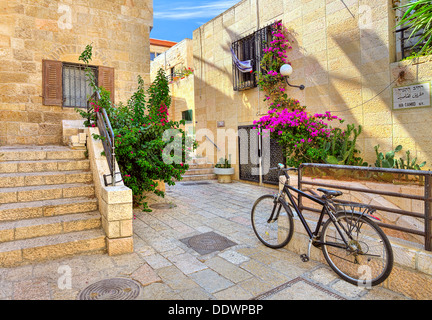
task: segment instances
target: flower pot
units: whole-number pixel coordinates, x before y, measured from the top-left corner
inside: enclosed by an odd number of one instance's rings
[[[235,173],[234,168],[214,168],[214,172],[218,177],[218,182],[221,183],[231,183],[232,181],[232,175]]]

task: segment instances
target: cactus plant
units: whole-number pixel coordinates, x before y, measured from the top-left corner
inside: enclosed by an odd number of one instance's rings
[[[410,152],[409,149],[406,153],[406,158],[407,156],[406,163],[405,160],[402,158],[401,158],[395,163],[396,168],[411,170],[419,170],[426,165],[426,161],[422,162],[421,164],[417,164],[417,157],[416,157],[413,159],[412,160],[410,156]]]
[[[402,150],[402,146],[398,145],[395,149],[395,150],[387,152],[385,155],[381,152],[379,152],[379,150],[380,146],[378,145],[374,147],[377,158],[375,165],[376,167],[389,168],[394,168],[397,162],[395,159],[395,153],[396,153]]]
[[[360,124],[357,129],[354,124],[350,124],[352,125],[347,125],[347,129],[344,131],[338,128],[333,131],[333,136],[331,142],[326,142],[325,149],[327,153],[326,162],[330,164],[346,165],[355,164],[368,165],[363,162],[361,158],[354,156],[359,151],[356,148],[356,144],[358,137],[362,131],[362,127]],[[351,138],[352,133],[353,134],[352,141]]]

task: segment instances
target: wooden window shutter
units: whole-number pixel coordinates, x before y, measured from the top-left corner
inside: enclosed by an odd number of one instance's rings
[[[98,72],[98,86],[103,88],[111,93],[111,100],[114,104],[115,92],[115,85],[114,68],[100,66]]]
[[[42,74],[43,92],[43,105],[56,106],[63,106],[63,90],[62,81],[63,83],[62,74],[62,61],[43,60],[43,70]]]

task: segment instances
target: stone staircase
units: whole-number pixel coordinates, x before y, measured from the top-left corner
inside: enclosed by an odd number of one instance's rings
[[[101,225],[101,217],[98,208],[89,161],[86,157],[85,151],[56,146],[49,147],[0,147],[0,267],[9,267],[80,254],[89,254],[105,252],[106,248],[105,235]]]
[[[214,166],[213,164],[205,163],[197,163],[193,162],[189,164],[189,169],[184,173],[182,182],[191,181],[213,180],[217,180],[217,176],[214,173]]]

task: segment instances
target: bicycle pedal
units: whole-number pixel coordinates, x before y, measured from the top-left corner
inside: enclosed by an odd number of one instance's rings
[[[310,260],[308,256],[309,255],[304,254],[300,255],[300,257],[303,263],[304,262],[309,262],[309,260]]]

